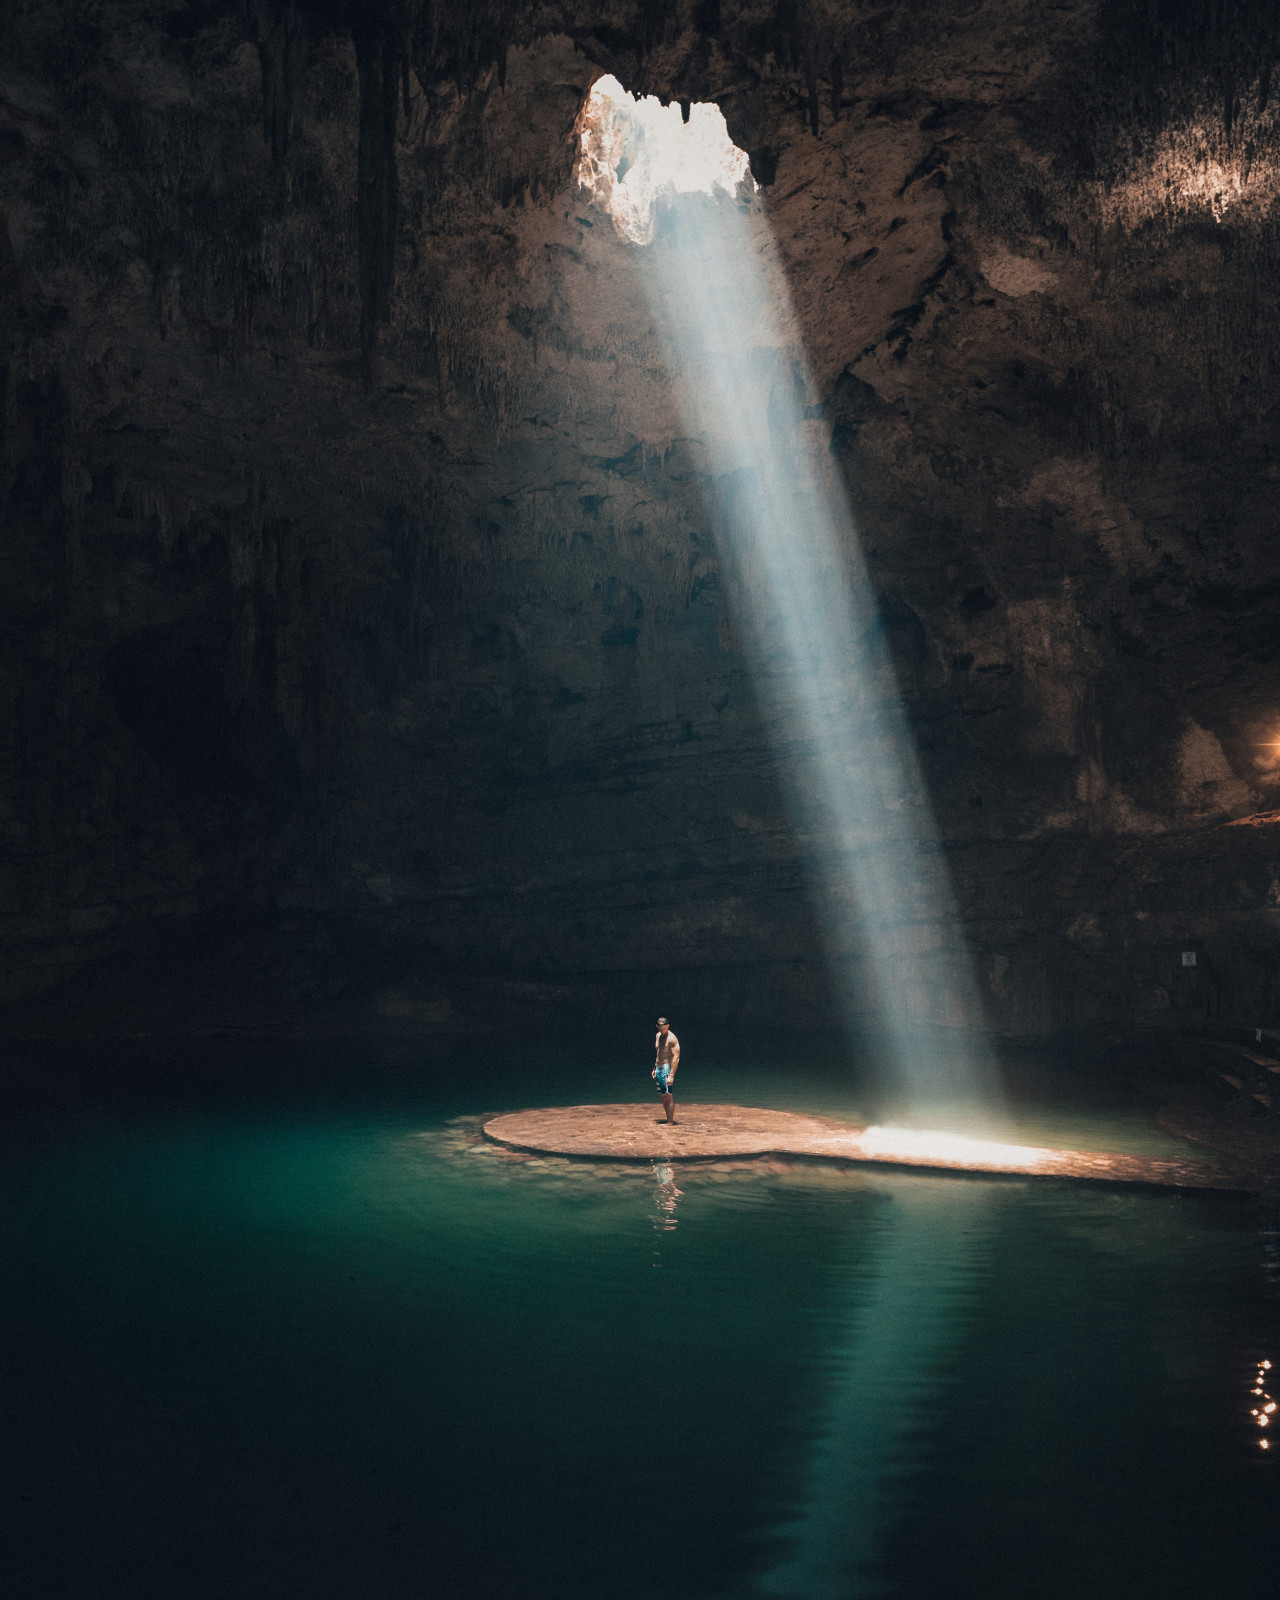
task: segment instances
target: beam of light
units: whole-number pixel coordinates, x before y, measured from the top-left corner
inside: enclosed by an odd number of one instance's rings
[[[612,80],[602,80],[586,110],[579,180],[609,210],[620,236],[644,247],[635,260],[665,342],[684,426],[705,443],[707,495],[735,625],[815,890],[840,1004],[852,1028],[873,1016],[885,1030],[894,1077],[915,1101],[954,1102],[990,1092],[990,1064],[973,1039],[984,1023],[935,827],[838,468],[833,459],[772,236],[744,172],[732,193],[723,118],[716,107],[695,105],[685,126],[651,100],[638,103]],[[700,131],[716,134],[700,185],[685,181],[697,164],[682,158],[669,177],[659,161],[669,144],[689,144]],[[940,1027],[950,1034],[946,1052],[917,1036]]]
[[[945,1385],[945,1363],[965,1333],[995,1221],[994,1202],[999,1192],[983,1186],[915,1179],[878,1186],[888,1199],[869,1280],[854,1281],[842,1338],[831,1358],[834,1377],[797,1515],[778,1531],[788,1543],[787,1555],[757,1582],[764,1594],[801,1600],[848,1600],[889,1592],[882,1568],[882,1549],[894,1522],[895,1481],[920,1460],[920,1437],[936,1413]]]
[[[1044,1148],[1006,1144],[952,1133],[872,1125],[864,1129],[854,1141],[862,1154],[888,1160],[898,1158],[914,1162],[927,1161],[958,1168],[998,1169],[1004,1165],[1017,1165],[1019,1170],[1036,1167],[1052,1167],[1062,1160],[1062,1152]]]

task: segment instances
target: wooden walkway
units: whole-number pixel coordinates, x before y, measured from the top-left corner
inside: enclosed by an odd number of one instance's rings
[[[997,1143],[943,1132],[871,1126],[859,1128],[825,1118],[733,1105],[678,1104],[676,1124],[666,1125],[654,1103],[543,1108],[496,1116],[483,1123],[484,1134],[493,1141],[522,1150],[570,1156],[640,1160],[716,1158],[767,1155],[818,1157],[844,1162],[979,1173],[1000,1173],[1252,1193],[1259,1182],[1248,1170],[1209,1161],[1163,1159],[1122,1154],[1059,1150]]]

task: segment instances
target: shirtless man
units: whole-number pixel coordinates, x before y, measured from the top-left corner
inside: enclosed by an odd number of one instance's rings
[[[680,1047],[678,1039],[672,1031],[666,1018],[660,1016],[655,1044],[655,1066],[653,1074],[664,1110],[666,1123],[675,1123],[673,1085],[680,1058]]]

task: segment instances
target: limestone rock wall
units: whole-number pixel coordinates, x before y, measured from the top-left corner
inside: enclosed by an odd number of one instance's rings
[[[737,646],[706,458],[683,427],[634,252],[572,185],[575,119],[601,70],[669,98],[717,98],[765,187],[758,222],[787,270],[822,423],[852,498],[993,1026],[1019,1036],[1172,1023],[1211,1012],[1280,1023],[1280,556],[1276,541],[1276,138],[1266,8],[1238,33],[1206,34],[1197,8],[954,0],[935,8],[710,6],[476,11],[417,12],[395,37],[339,7],[63,3],[12,9],[0,69],[0,302],[4,331],[0,671],[0,913],[10,1027],[453,1026],[529,1002],[686,1007],[708,1017],[825,1019],[825,970],[805,887],[815,869],[786,821],[767,735]]]

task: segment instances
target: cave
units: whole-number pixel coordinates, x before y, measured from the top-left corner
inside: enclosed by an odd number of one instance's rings
[[[1262,1597],[1275,1580],[1271,1360],[1280,1360],[1280,82],[1280,11],[1261,0],[554,0],[11,0],[0,21],[0,1033],[8,1308],[22,1595],[237,1596],[737,1596]],[[531,1143],[493,1119],[640,1102],[644,1136],[544,1131]],[[675,1134],[658,1125],[665,1015],[681,1039]],[[750,1117],[821,1118],[791,1144]]]

